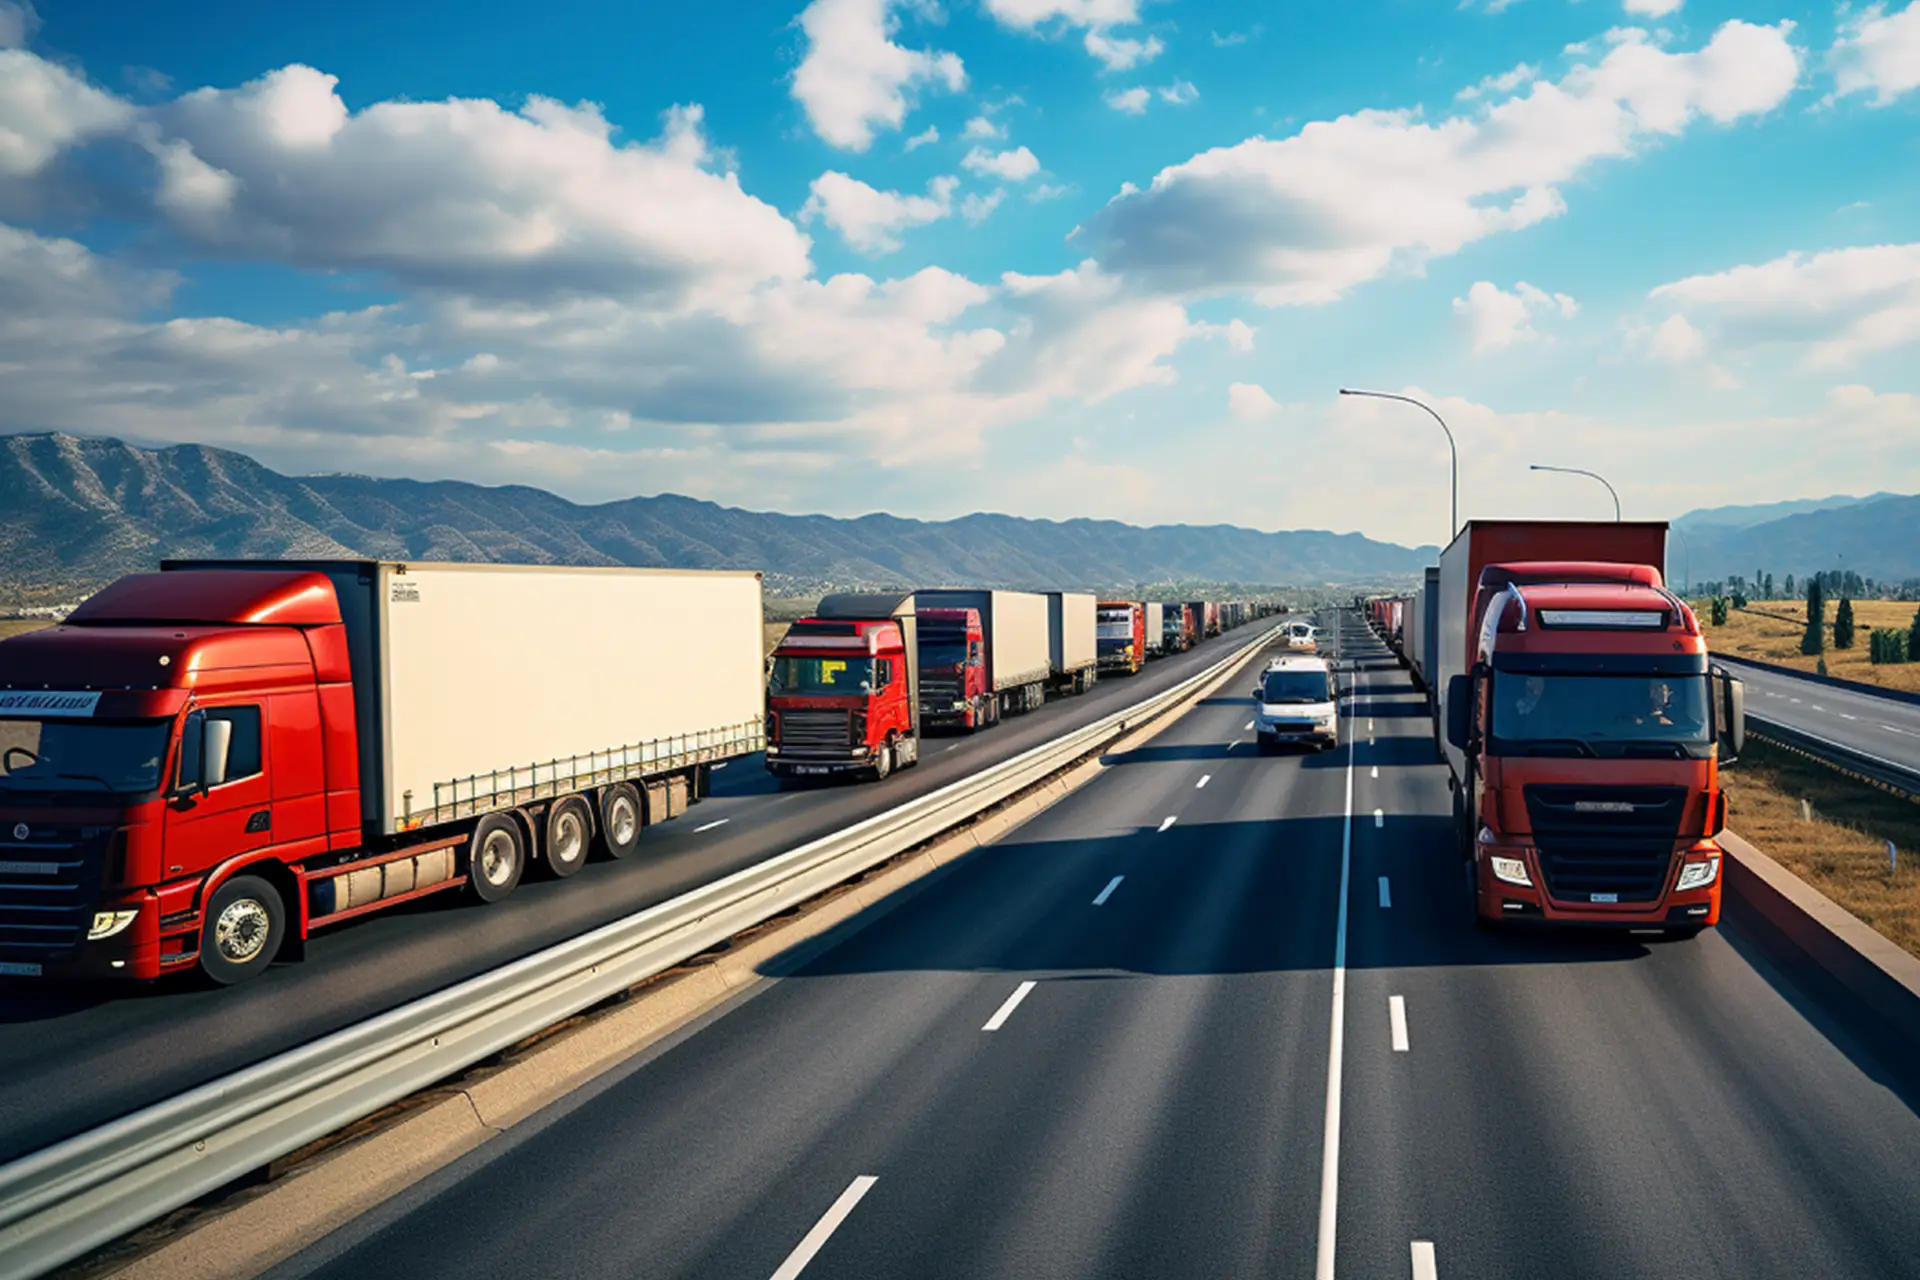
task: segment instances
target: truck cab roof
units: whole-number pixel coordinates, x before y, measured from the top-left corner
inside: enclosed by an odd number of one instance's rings
[[[1481,635],[1481,653],[1522,651],[1539,653],[1606,652],[1658,654],[1705,654],[1705,643],[1693,611],[1664,588],[1631,583],[1559,582],[1510,585],[1490,602]]]

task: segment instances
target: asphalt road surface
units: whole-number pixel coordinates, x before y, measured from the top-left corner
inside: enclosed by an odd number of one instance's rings
[[[737,760],[714,776],[714,795],[679,819],[646,831],[639,854],[624,863],[594,862],[563,883],[531,879],[504,902],[483,908],[456,894],[439,895],[321,932],[309,942],[304,963],[280,965],[247,986],[222,991],[175,979],[154,985],[74,989],[0,978],[0,1162],[13,1158],[691,890],[949,783],[1177,683],[1276,622],[1267,618],[1176,656],[1155,661],[1139,676],[1104,678],[1085,696],[1058,701],[970,737],[928,738],[921,763],[881,783],[847,783],[780,792],[757,756]]]
[[[1260,757],[1237,682],[1083,788],[951,871],[792,977],[769,982],[290,1260],[276,1277],[535,1276],[736,1278],[1318,1277],[1894,1277],[1920,1274],[1920,1129],[1911,1077],[1731,929],[1683,942],[1630,934],[1485,937],[1471,928],[1463,873],[1447,852],[1447,788],[1404,675],[1352,620],[1343,647],[1360,664],[1339,751]]]
[[[1782,674],[1719,655],[1714,655],[1745,682],[1748,713],[1845,745],[1920,773],[1920,704],[1828,685],[1815,680]]]

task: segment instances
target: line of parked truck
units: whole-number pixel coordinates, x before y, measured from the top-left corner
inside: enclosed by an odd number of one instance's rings
[[[1247,620],[1252,606],[1198,602],[1152,607],[1082,594],[963,590],[829,597],[764,660],[759,573],[293,560],[172,562],[108,585],[57,626],[0,641],[0,977],[151,978],[195,970],[220,983],[238,983],[299,952],[313,930],[454,888],[487,903],[507,897],[531,870],[570,877],[592,856],[632,857],[648,827],[678,816],[708,794],[713,768],[760,752],[778,775],[859,771],[878,778],[917,760],[921,728],[977,729],[1090,687],[1102,669],[1102,610],[1131,609],[1126,669]]]
[[[1723,853],[1716,839],[1726,826],[1728,805],[1718,769],[1736,758],[1745,739],[1742,683],[1710,662],[1704,634],[1691,608],[1665,586],[1666,523],[1583,522],[1469,521],[1411,593],[1362,600],[1366,618],[1424,691],[1435,743],[1448,769],[1457,849],[1473,870],[1476,921],[1488,928],[1516,920],[1656,928],[1685,937],[1719,921]]]

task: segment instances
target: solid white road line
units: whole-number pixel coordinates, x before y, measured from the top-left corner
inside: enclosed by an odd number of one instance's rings
[[[1096,897],[1091,904],[1097,906],[1103,906],[1124,879],[1124,875],[1115,875]]]
[[[1412,1241],[1411,1246],[1411,1264],[1413,1280],[1438,1280],[1437,1267],[1434,1244],[1429,1241]]]
[[[1316,1280],[1334,1280],[1338,1191],[1341,1085],[1343,1061],[1347,933],[1353,823],[1353,799],[1356,743],[1350,738],[1343,830],[1341,871],[1333,964],[1329,1056],[1323,1139],[1323,1157],[1316,1257]],[[1364,680],[1364,674],[1358,674],[1356,689]]]
[[[1389,1002],[1390,1027],[1393,1050],[1397,1052],[1408,1052],[1409,1046],[1404,997],[1400,995],[1392,995]]]
[[[1021,983],[982,1028],[983,1031],[996,1031],[1001,1028],[1016,1009],[1037,984],[1032,979]]]
[[[1158,830],[1164,832],[1174,825],[1177,820],[1177,816],[1168,816],[1163,821]]]
[[[695,834],[711,830],[720,826],[725,825],[731,820],[727,818],[722,818],[715,821],[705,824],[694,829]]]
[[[1201,776],[1196,785],[1196,789],[1202,789],[1211,781],[1211,774]]]
[[[1381,875],[1378,879],[1379,903],[1380,908],[1391,908],[1391,899],[1389,877]]]
[[[1375,828],[1383,828],[1384,824],[1384,814],[1382,809],[1376,809],[1374,812]]]
[[[877,1181],[875,1176],[863,1175],[855,1178],[773,1274],[770,1280],[795,1280]]]

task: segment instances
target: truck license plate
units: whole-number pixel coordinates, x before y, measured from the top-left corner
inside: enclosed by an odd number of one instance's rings
[[[822,775],[831,772],[827,767],[814,765],[799,765],[795,767],[796,773],[804,775]]]
[[[1617,904],[1619,900],[1617,893],[1591,893],[1590,902],[1597,904]]]
[[[42,975],[42,965],[38,963],[10,962],[0,962],[0,976],[37,977]]]

